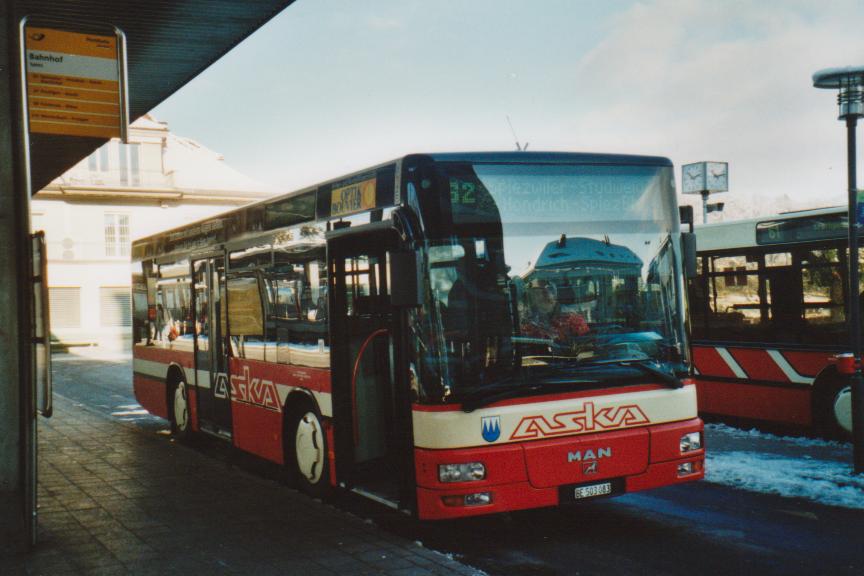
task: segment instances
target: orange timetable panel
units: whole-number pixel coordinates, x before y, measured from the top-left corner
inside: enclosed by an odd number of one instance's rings
[[[116,37],[32,27],[25,30],[28,107],[31,132],[76,136],[107,137],[121,136],[119,68]]]
[[[26,31],[27,39],[27,50],[34,49],[69,54],[116,59],[116,37],[72,32],[47,28],[28,27]]]

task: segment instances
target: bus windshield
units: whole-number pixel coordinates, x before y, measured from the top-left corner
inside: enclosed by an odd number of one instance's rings
[[[436,227],[428,224],[425,261],[428,273],[427,304],[416,318],[423,352],[421,381],[443,386],[444,397],[465,398],[478,390],[551,383],[628,381],[654,372],[674,375],[681,370],[684,345],[681,297],[673,238],[678,231],[671,167],[632,165],[486,164],[449,163],[440,168],[435,178],[440,203],[434,207]],[[424,194],[409,187],[409,196]]]

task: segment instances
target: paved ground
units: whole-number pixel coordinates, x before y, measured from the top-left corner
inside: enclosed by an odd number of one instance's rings
[[[706,430],[713,476],[725,461],[727,472],[734,472],[733,483],[701,482],[568,506],[450,522],[421,523],[359,497],[342,496],[334,508],[309,499],[278,483],[281,468],[236,451],[220,441],[178,446],[165,434],[167,423],[144,412],[132,397],[129,355],[86,349],[54,356],[59,418],[43,429],[43,544],[33,557],[15,564],[0,562],[0,576],[24,574],[312,574],[431,574],[473,573],[469,569],[413,543],[417,540],[492,574],[539,576],[603,575],[642,576],[757,574],[761,576],[864,575],[860,542],[864,524],[861,508],[826,506],[806,498],[760,493],[753,489],[809,486],[821,495],[827,482],[860,498],[860,490],[841,468],[848,467],[851,445],[772,436],[715,425]]]
[[[0,573],[4,576],[31,575],[236,575],[301,574],[305,576],[337,574],[436,575],[475,574],[479,572],[328,505],[309,498],[270,479],[255,475],[181,444],[171,442],[147,430],[111,419],[61,396],[55,396],[55,417],[40,422],[40,545],[26,558],[0,559]]]

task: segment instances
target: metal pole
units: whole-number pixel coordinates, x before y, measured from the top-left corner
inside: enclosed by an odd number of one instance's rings
[[[857,117],[851,114],[846,117],[847,130],[849,225],[849,241],[850,263],[849,269],[850,283],[850,332],[855,363],[855,372],[851,379],[853,436],[853,458],[855,473],[864,473],[864,375],[861,362],[861,325],[859,287],[858,235],[859,231],[856,171],[856,133]]]
[[[702,201],[703,224],[707,224],[708,212],[708,201],[710,193],[707,191],[701,191]]]
[[[25,549],[30,540],[30,499],[28,491],[31,468],[30,451],[33,447],[30,442],[33,419],[29,368],[31,335],[28,296],[29,290],[29,209],[27,188],[23,174],[21,152],[20,92],[17,44],[8,39],[19,37],[11,3],[3,3],[0,8],[0,30],[6,33],[0,45],[0,247],[0,377],[0,558],[8,551]]]

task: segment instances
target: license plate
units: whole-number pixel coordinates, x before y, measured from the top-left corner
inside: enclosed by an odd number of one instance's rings
[[[580,486],[575,488],[575,498],[580,499],[598,496],[611,494],[612,490],[612,485],[610,481],[603,483],[585,486]]]

